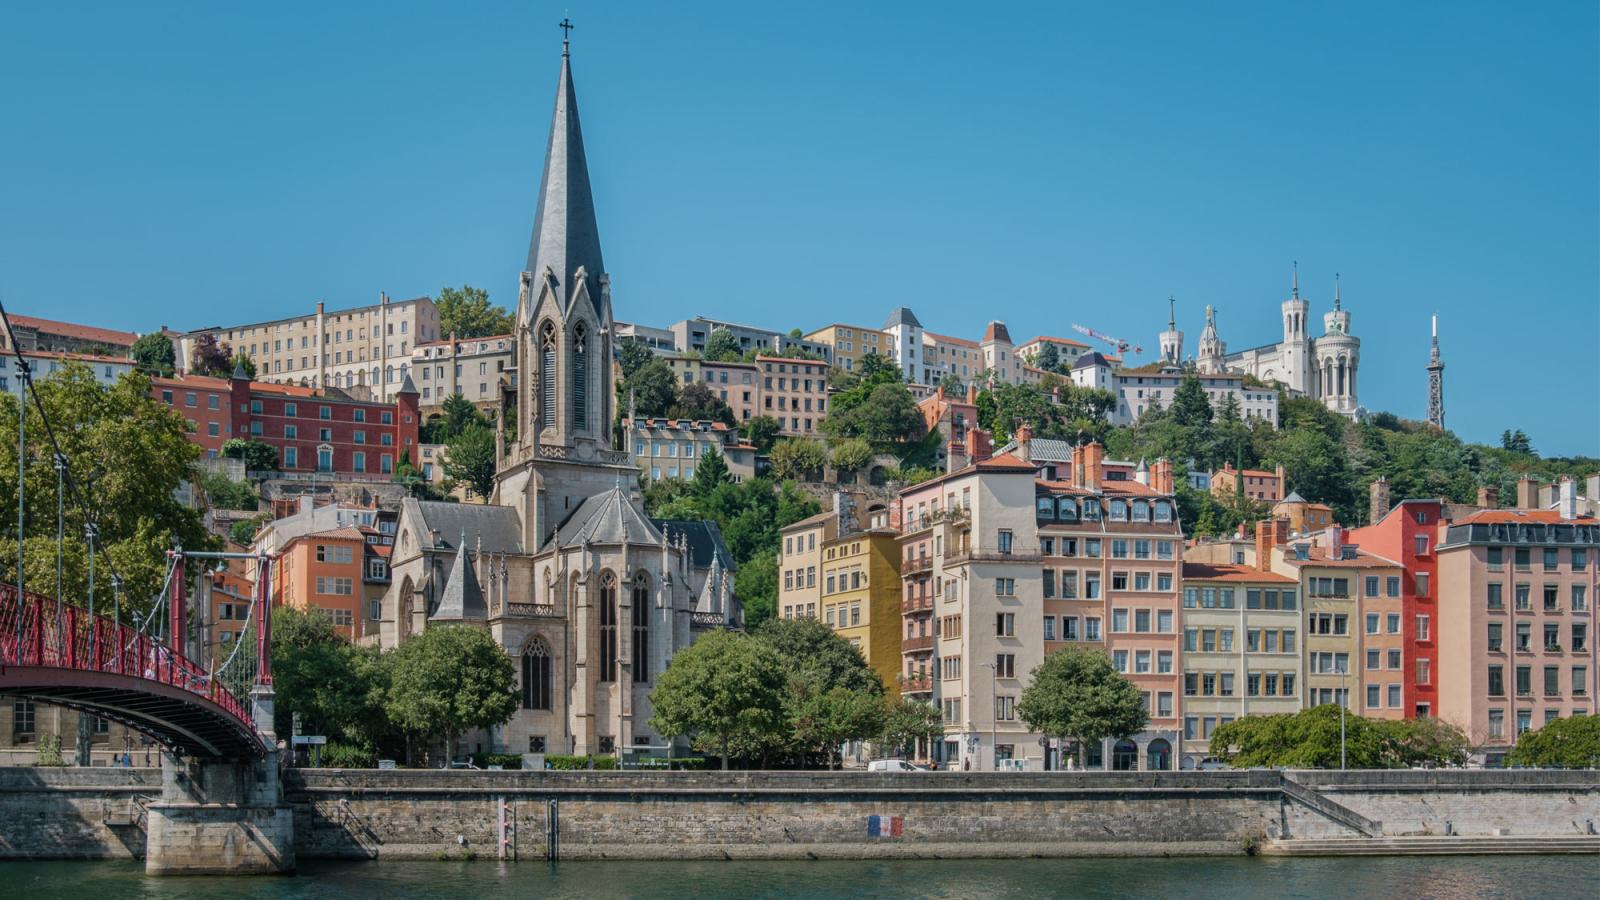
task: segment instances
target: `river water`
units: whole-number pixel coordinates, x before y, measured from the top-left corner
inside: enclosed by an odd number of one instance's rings
[[[239,878],[189,877],[145,878],[140,862],[0,862],[0,889],[6,897],[105,900],[116,898],[382,898],[406,896],[449,898],[541,897],[560,898],[937,898],[1109,897],[1184,898],[1592,898],[1600,896],[1600,856],[1080,859],[757,862],[523,862],[398,862],[364,863],[306,862],[295,876]]]

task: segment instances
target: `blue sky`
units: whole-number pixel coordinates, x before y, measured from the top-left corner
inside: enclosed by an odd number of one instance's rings
[[[1476,441],[1521,427],[1546,454],[1600,453],[1600,22],[1593,2],[1104,4],[836,3],[518,3],[8,4],[0,13],[0,291],[8,309],[136,329],[256,320],[301,312],[320,298],[341,307],[471,282],[510,302],[525,254],[557,72],[562,13],[572,13],[575,71],[617,318],[664,324],[696,313],[805,329],[837,320],[879,326],[894,305],[910,305],[930,329],[975,337],[989,318],[1004,318],[1015,338],[1070,333],[1073,321],[1142,342],[1149,360],[1173,294],[1192,352],[1208,302],[1233,349],[1274,341],[1294,259],[1318,326],[1338,271],[1362,346],[1362,398],[1369,408],[1423,416],[1429,314],[1441,314],[1449,426]]]

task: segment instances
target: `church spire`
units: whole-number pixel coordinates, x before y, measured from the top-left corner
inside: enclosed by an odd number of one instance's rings
[[[1175,320],[1175,297],[1169,294],[1169,331],[1176,331]]]
[[[1337,311],[1341,309],[1340,275],[1336,272],[1335,277],[1334,310]]]
[[[580,268],[586,276],[587,291],[601,321],[605,322],[601,278],[605,275],[571,69],[569,33],[573,26],[565,18],[561,24],[564,32],[561,69],[539,193],[538,206],[525,270],[533,275],[535,296],[548,269],[556,284],[557,297],[565,307],[572,299]]]
[[[1292,296],[1295,300],[1299,298],[1298,281],[1298,263],[1296,259],[1293,263],[1292,290]]]

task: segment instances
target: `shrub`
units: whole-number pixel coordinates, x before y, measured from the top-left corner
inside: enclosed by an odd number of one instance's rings
[[[47,733],[40,736],[38,746],[36,765],[42,767],[58,767],[66,765],[62,752],[62,745],[60,737],[54,734]]]
[[[594,770],[612,770],[616,768],[616,758],[611,756],[585,756],[555,755],[546,757],[547,768],[554,770],[588,770],[592,760]]]
[[[329,743],[322,748],[319,757],[320,765],[329,768],[376,768],[376,756],[372,751],[353,745],[337,743]]]
[[[478,754],[476,762],[486,768],[492,765],[498,765],[507,770],[522,769],[522,756],[518,754]]]

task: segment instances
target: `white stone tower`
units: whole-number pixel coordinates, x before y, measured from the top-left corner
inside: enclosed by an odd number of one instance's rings
[[[1318,397],[1327,408],[1346,416],[1355,416],[1359,407],[1357,389],[1357,370],[1359,363],[1360,341],[1350,334],[1351,314],[1343,309],[1339,279],[1336,274],[1333,309],[1324,315],[1324,334],[1314,340],[1311,379],[1314,390],[1311,395]]]
[[[1199,340],[1198,350],[1197,367],[1200,372],[1208,374],[1220,373],[1225,371],[1226,344],[1220,338],[1216,327],[1214,307],[1206,305],[1206,323]]]
[[[1308,302],[1300,297],[1298,286],[1298,265],[1296,260],[1294,267],[1291,298],[1284,301],[1281,305],[1284,337],[1280,353],[1284,382],[1293,390],[1302,392],[1312,396],[1319,396],[1311,382],[1310,373],[1310,360],[1307,316],[1308,312]]]
[[[1169,320],[1168,329],[1160,334],[1159,339],[1160,351],[1164,362],[1171,365],[1181,365],[1184,339],[1184,333],[1177,329],[1175,323],[1175,299],[1169,296]]]

